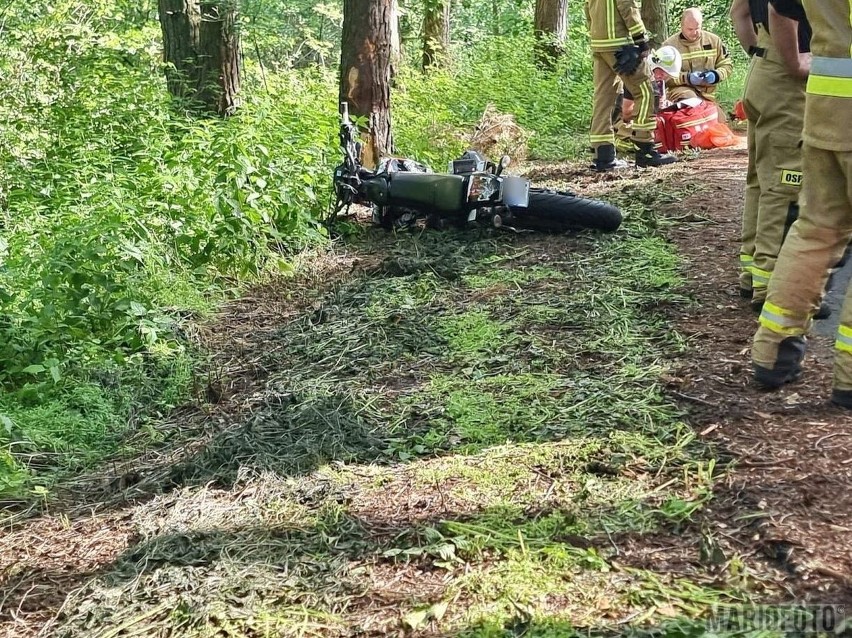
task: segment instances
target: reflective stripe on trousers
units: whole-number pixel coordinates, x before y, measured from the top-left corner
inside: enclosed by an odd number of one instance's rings
[[[805,334],[809,326],[810,321],[807,316],[803,317],[797,316],[795,312],[787,310],[769,302],[765,302],[761,311],[759,319],[760,325],[774,332],[787,335],[796,336]]]
[[[841,324],[839,325],[835,344],[835,348],[840,351],[852,353],[852,327]]]

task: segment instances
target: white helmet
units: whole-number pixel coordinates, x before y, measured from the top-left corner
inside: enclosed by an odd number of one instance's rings
[[[681,72],[682,60],[681,53],[673,46],[664,46],[651,53],[651,71],[657,68],[661,69],[671,76],[676,76]]]

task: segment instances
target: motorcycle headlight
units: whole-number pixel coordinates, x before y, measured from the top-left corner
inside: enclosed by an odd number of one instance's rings
[[[469,179],[467,197],[467,202],[477,202],[490,201],[500,190],[500,181],[497,177],[487,174],[474,174]]]

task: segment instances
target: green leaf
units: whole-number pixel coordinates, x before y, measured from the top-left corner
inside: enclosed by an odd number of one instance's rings
[[[39,374],[45,371],[45,366],[38,364],[33,364],[26,367],[22,370],[23,373],[32,374]]]
[[[148,313],[148,309],[143,305],[135,301],[130,301],[130,307],[131,313],[135,316],[143,316]]]
[[[0,425],[2,425],[7,434],[11,434],[15,424],[13,420],[9,417],[0,413]]]
[[[411,630],[416,631],[423,628],[427,625],[429,616],[429,609],[423,609],[410,612],[404,616],[402,620],[403,624]]]

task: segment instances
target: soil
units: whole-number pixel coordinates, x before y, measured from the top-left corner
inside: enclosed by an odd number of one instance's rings
[[[738,237],[747,157],[744,147],[708,152],[665,173],[667,179],[703,185],[699,191],[665,211],[675,218],[700,218],[705,225],[685,224],[670,231],[670,238],[683,257],[695,305],[670,311],[677,330],[689,340],[688,354],[676,362],[675,371],[666,380],[668,394],[687,410],[698,437],[718,447],[718,457],[730,461],[726,482],[719,488],[704,516],[737,552],[762,568],[762,577],[782,586],[786,600],[852,604],[852,414],[827,403],[831,386],[832,338],[818,335],[811,337],[803,379],[775,393],[762,392],[751,385],[749,346],[757,321],[747,300],[740,298],[737,280]],[[134,543],[130,522],[117,508],[104,513],[77,511],[68,514],[58,508],[14,526],[0,537],[0,632],[10,636],[35,635],[60,608],[66,593],[114,561]],[[209,329],[209,341],[220,349],[221,379],[214,379],[204,392],[217,395],[211,413],[205,414],[202,426],[227,417],[241,397],[251,394],[263,382],[264,370],[253,364],[252,352],[261,352],[272,325],[313,303],[310,294],[288,299],[278,289],[236,303],[221,327]],[[693,552],[701,530],[695,525],[679,536],[658,539],[616,538],[624,563],[638,565],[653,562],[656,570],[689,572],[687,555]],[[582,182],[578,189],[593,195],[597,183],[619,179],[611,175],[593,176],[577,166],[541,165],[530,172],[557,181]],[[317,288],[330,273],[316,272]],[[363,264],[343,261],[345,268],[360,268]]]
[[[722,519],[731,517],[732,511],[757,508],[766,514],[749,540],[761,552],[784,571],[784,583],[793,597],[829,602],[852,602],[852,414],[827,402],[831,387],[833,337],[811,335],[802,379],[776,392],[763,392],[751,384],[750,342],[757,322],[748,300],[741,298],[735,271],[747,155],[744,147],[708,153],[696,165],[696,177],[707,185],[705,190],[675,207],[703,214],[713,224],[704,232],[696,233],[693,228],[672,231],[671,238],[684,257],[697,307],[676,317],[678,327],[691,343],[689,358],[669,382],[669,391],[691,406],[692,424],[703,438],[714,441],[735,461],[726,493],[718,495],[714,509]]]

